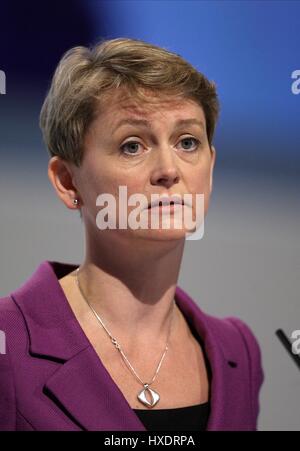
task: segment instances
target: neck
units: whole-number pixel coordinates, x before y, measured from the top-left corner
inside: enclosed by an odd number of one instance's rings
[[[95,252],[95,247],[87,247],[88,251],[84,262],[80,267],[78,273],[78,279],[84,298],[78,289],[79,302],[86,304],[85,299],[90,304],[100,317],[111,334],[132,342],[149,343],[149,340],[165,341],[171,321],[171,327],[175,327],[179,309],[173,305],[184,245],[184,240],[175,242],[152,242],[148,249],[139,245],[129,246],[123,243],[112,246],[109,242],[105,245],[101,242],[101,248]]]

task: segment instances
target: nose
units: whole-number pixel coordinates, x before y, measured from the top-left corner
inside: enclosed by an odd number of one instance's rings
[[[160,185],[164,186],[168,188],[175,184],[179,182],[179,175],[177,166],[174,160],[175,160],[174,150],[167,146],[163,147],[165,148],[160,148],[157,152],[157,156],[151,176],[151,184],[156,185]]]

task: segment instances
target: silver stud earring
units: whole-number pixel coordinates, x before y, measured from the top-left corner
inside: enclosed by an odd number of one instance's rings
[[[76,198],[73,199],[73,204],[76,205],[78,205],[78,199]]]

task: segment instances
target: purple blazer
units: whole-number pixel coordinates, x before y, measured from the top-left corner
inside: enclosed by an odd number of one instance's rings
[[[128,403],[126,399],[102,363],[75,316],[58,281],[62,277],[79,266],[52,261],[43,261],[25,283],[9,295],[0,299],[0,327],[2,342],[0,357],[0,430],[28,430],[73,431],[77,430],[132,431],[146,431],[145,427]],[[175,296],[177,304],[187,321],[193,325],[203,341],[204,349],[212,370],[211,391],[211,408],[207,430],[257,430],[257,420],[259,412],[259,391],[264,379],[260,348],[250,328],[237,317],[219,318],[204,313],[197,304],[177,285]]]

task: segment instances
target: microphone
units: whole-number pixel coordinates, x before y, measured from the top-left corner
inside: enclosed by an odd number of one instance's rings
[[[278,329],[275,333],[285,348],[300,370],[300,354],[294,354],[292,351],[292,344],[282,329]]]

